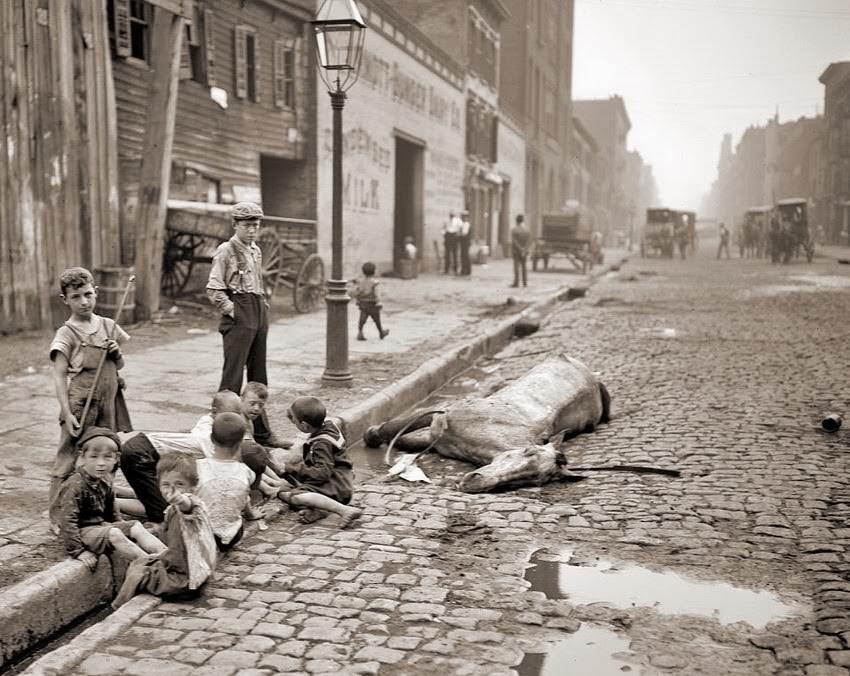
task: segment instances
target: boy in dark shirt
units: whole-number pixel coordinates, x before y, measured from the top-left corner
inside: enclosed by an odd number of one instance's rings
[[[377,270],[373,262],[365,262],[362,267],[363,278],[357,281],[352,293],[360,310],[357,340],[366,341],[363,331],[367,320],[371,317],[379,331],[380,339],[384,339],[390,331],[383,329],[380,314],[382,306],[380,300],[378,289],[378,282],[374,277]]]
[[[326,407],[317,397],[303,396],[294,400],[287,413],[288,417],[299,430],[310,435],[303,445],[303,461],[281,468],[283,475],[294,487],[284,489],[277,495],[293,509],[300,512],[299,517],[302,522],[309,523],[325,517],[329,511],[340,516],[340,527],[345,528],[362,515],[362,510],[348,506],[352,496],[353,476],[353,466],[346,453],[345,440],[336,424],[326,418]]]

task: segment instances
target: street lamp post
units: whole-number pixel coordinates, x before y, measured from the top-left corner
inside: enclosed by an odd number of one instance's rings
[[[324,0],[311,24],[313,25],[320,75],[329,92],[333,114],[332,221],[332,254],[331,277],[327,284],[326,367],[321,379],[325,385],[349,385],[352,380],[348,362],[348,303],[350,299],[343,273],[342,172],[342,113],[347,91],[358,78],[366,25],[354,0]]]

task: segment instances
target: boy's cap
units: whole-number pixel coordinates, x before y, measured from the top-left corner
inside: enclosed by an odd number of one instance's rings
[[[81,450],[88,441],[97,437],[107,437],[115,443],[117,450],[121,450],[121,442],[118,436],[113,431],[108,428],[102,427],[88,427],[77,440],[76,447]]]
[[[240,202],[232,206],[231,211],[231,216],[234,221],[261,219],[264,217],[261,207],[255,203],[251,202]]]
[[[217,443],[223,446],[234,446],[241,441],[244,436],[246,429],[246,425],[245,418],[240,414],[229,412],[224,412],[216,415],[213,421],[211,438],[213,442]]]

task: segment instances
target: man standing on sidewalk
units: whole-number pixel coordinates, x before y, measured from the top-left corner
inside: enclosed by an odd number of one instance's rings
[[[519,287],[520,279],[523,287],[527,286],[527,259],[531,243],[531,233],[524,221],[524,216],[520,214],[516,216],[516,223],[511,232],[511,243],[514,274],[514,280],[511,287]]]
[[[239,202],[230,209],[235,235],[219,246],[214,255],[207,285],[207,295],[221,314],[219,329],[223,340],[224,361],[219,389],[241,393],[244,373],[247,367],[247,380],[267,384],[266,345],[269,322],[268,313],[269,308],[262,275],[262,252],[256,241],[264,211],[253,202]],[[262,414],[254,422],[254,437],[260,444],[272,443],[271,434],[266,417]]]
[[[471,224],[469,220],[469,212],[465,209],[461,215],[461,221],[459,234],[460,262],[460,275],[467,276],[471,274],[470,248],[471,232]]]
[[[444,273],[448,275],[450,271],[454,274],[458,274],[458,259],[457,255],[458,249],[458,239],[461,223],[459,218],[452,212],[450,212],[448,221],[444,223],[443,227],[444,247]]]

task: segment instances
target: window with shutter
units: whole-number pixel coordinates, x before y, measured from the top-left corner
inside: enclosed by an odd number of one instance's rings
[[[259,76],[260,63],[259,54],[259,50],[257,37],[255,32],[251,31],[246,33],[246,72],[247,98],[252,101],[260,103]]]
[[[129,0],[113,0],[109,7],[112,9],[112,23],[114,39],[115,56],[125,58],[131,55],[130,32],[130,13]]]
[[[284,56],[287,45],[284,40],[279,39],[274,41],[273,50],[273,68],[274,90],[274,105],[279,108],[283,108],[285,104],[285,75]]]
[[[206,74],[206,84],[211,87],[216,85],[215,68],[215,50],[213,26],[213,12],[209,9],[205,9],[203,13],[203,37]]]
[[[294,67],[292,91],[292,99],[289,107],[296,111],[298,101],[303,100],[303,90],[305,74],[304,72],[305,66],[305,62],[303,54],[303,38],[297,37],[294,43]]]
[[[246,41],[247,32],[245,27],[237,26],[235,29],[235,62],[234,66],[235,78],[235,97],[243,99],[247,97],[247,50]]]

